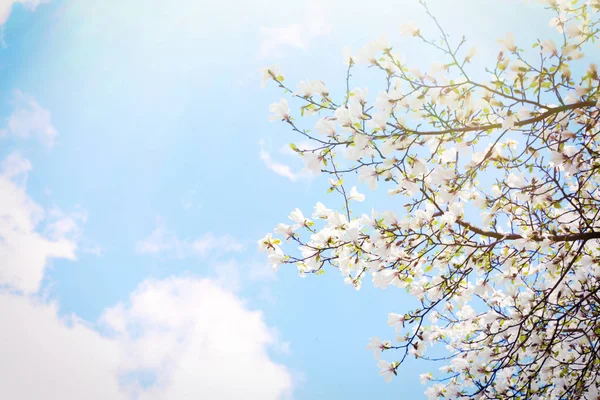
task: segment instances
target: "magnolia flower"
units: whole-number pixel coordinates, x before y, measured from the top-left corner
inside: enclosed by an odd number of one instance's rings
[[[354,135],[354,143],[356,148],[361,150],[368,146],[371,142],[369,136],[358,133]]]
[[[271,233],[268,233],[265,237],[259,240],[258,243],[259,251],[274,251],[279,248],[276,246],[280,243],[279,239],[275,239],[273,238]]]
[[[568,56],[572,54],[574,51],[578,50],[578,46],[573,44],[569,45],[566,45],[561,48],[562,53],[564,56]]]
[[[520,60],[516,60],[511,64],[510,69],[515,75],[523,75],[530,70],[530,68],[527,64]]]
[[[578,97],[580,98],[586,95],[590,90],[590,88],[587,88],[580,85],[577,85],[575,88],[575,92],[577,96]]]
[[[358,192],[356,186],[353,186],[350,191],[348,198],[348,201],[353,200],[360,202],[363,202],[365,199],[365,195]]]
[[[374,287],[381,289],[386,289],[392,282],[396,277],[391,271],[387,270],[383,270],[381,271],[373,273],[372,280]],[[390,249],[384,247],[382,248],[378,248],[378,253],[384,256],[390,252],[385,251]]]
[[[473,292],[479,296],[482,296],[490,289],[487,281],[483,279],[478,279],[477,281]]]
[[[554,17],[550,19],[548,26],[551,27],[556,28],[559,33],[563,33],[563,22],[558,17]]]
[[[566,26],[565,31],[568,37],[572,38],[576,40],[580,40],[589,33],[589,30],[586,25],[580,24],[582,25],[570,24]]]
[[[352,98],[352,100],[354,100],[360,103],[361,104],[365,104],[367,100],[366,100],[368,93],[368,88],[363,89],[359,88],[354,88],[351,92],[350,94]]]
[[[379,91],[376,97],[375,105],[378,110],[383,113],[389,115],[394,107],[396,101],[396,97],[393,93],[389,93],[385,91]]]
[[[378,174],[376,168],[371,166],[367,166],[360,169],[359,176],[359,182],[365,182],[369,186],[371,190],[376,190],[377,186],[377,180]]]
[[[368,136],[361,134],[357,133],[354,138],[355,145],[348,148],[346,152],[345,157],[350,160],[359,160],[366,156],[372,156],[374,153],[373,148],[369,146],[370,140]]]
[[[302,212],[297,208],[289,214],[289,219],[303,226],[307,226],[311,224],[312,222],[304,217]]]
[[[328,217],[331,212],[332,211],[324,206],[321,202],[317,202],[317,203],[314,208],[315,210],[312,216],[314,218],[324,219],[328,218]]]
[[[271,264],[273,269],[277,270],[282,263],[283,263],[285,259],[285,255],[281,249],[277,247],[275,250],[268,255],[268,260]]]
[[[513,114],[511,114],[506,116],[502,124],[502,128],[503,130],[507,130],[511,129],[515,127],[516,120],[516,116]]]
[[[371,337],[369,343],[366,348],[368,349],[366,350],[373,350],[375,359],[379,360],[382,351],[391,348],[392,345],[390,341],[387,341],[383,342],[377,337]]]
[[[460,202],[453,202],[449,207],[449,211],[453,213],[457,218],[460,217],[462,217],[464,213],[464,203]]]
[[[329,92],[325,85],[323,81],[318,81],[312,80],[314,81],[300,81],[297,86],[298,92],[297,94],[303,97],[309,97],[314,94],[318,94],[327,95]]]
[[[404,325],[405,317],[402,315],[394,313],[390,313],[389,315],[388,313],[388,318],[387,322],[390,327],[395,327],[396,332],[400,332]]]
[[[400,26],[400,33],[405,36],[414,36],[412,37],[419,35],[420,31],[416,26],[414,23],[410,22]]]
[[[348,127],[352,125],[352,120],[351,115],[347,107],[341,106],[334,112],[334,116],[338,123],[339,124],[343,127]]]
[[[292,226],[285,224],[281,223],[280,222],[274,230],[275,233],[282,236],[287,240],[293,236],[294,234],[294,229]]]
[[[347,284],[352,284],[357,291],[360,290],[360,289],[362,285],[362,280],[360,279],[354,278],[350,276],[349,276],[344,279],[344,283]],[[376,359],[378,359],[377,356]]]
[[[472,46],[466,55],[465,58],[465,62],[470,62],[471,59],[476,55],[477,51],[476,47]]]
[[[415,211],[415,216],[416,218],[425,222],[430,222],[433,216],[434,212],[434,207],[432,203],[427,203],[425,209],[425,210],[420,209]]]
[[[494,214],[489,212],[482,212],[480,214],[482,221],[483,226],[486,227],[490,226],[494,217]]]
[[[527,184],[527,183],[522,173],[518,175],[511,173],[508,177],[506,183],[507,181],[508,186],[512,188],[521,188]]]
[[[445,150],[440,159],[441,163],[448,163],[456,161],[457,150],[456,148],[453,148]]]
[[[392,154],[396,149],[396,142],[394,138],[390,138],[385,140],[377,147],[379,147],[379,151],[386,157]]]
[[[417,302],[416,310],[407,311],[413,316],[424,316],[418,324],[405,324],[403,312],[388,314],[388,324],[396,330],[400,344],[408,342],[405,350],[416,357],[434,356],[426,353],[427,346],[450,352],[445,376],[436,384],[433,374],[422,374],[419,379],[430,386],[428,397],[465,398],[490,382],[477,396],[503,399],[525,383],[531,394],[555,399],[576,382],[579,366],[585,366],[588,342],[577,330],[593,332],[593,320],[589,319],[590,294],[600,274],[600,240],[594,239],[577,246],[557,242],[557,237],[577,237],[579,233],[600,229],[594,204],[600,200],[600,174],[593,175],[596,102],[600,103],[596,88],[597,67],[593,64],[587,69],[569,61],[583,56],[582,49],[593,45],[591,36],[582,41],[570,39],[559,47],[551,40],[539,42],[544,57],[553,59],[559,50],[562,62],[552,70],[559,82],[556,105],[540,87],[536,65],[523,62],[512,35],[500,41],[506,50],[499,55],[492,79],[481,84],[491,89],[477,88],[445,67],[424,75],[388,53],[384,40],[364,47],[359,54],[362,60],[376,64],[388,81],[371,106],[365,90],[355,88],[339,109],[314,107],[320,114],[309,138],[318,135],[318,150],[298,150],[308,168],[319,170],[337,149],[336,171],[329,171],[331,191],[344,193],[348,202],[366,200],[356,187],[342,183],[355,178],[375,190],[380,182],[390,182],[391,193],[407,197],[394,202],[393,209],[407,209],[400,217],[390,212],[359,216],[346,210],[335,211],[318,202],[309,218],[325,220],[315,226],[296,208],[287,224],[279,224],[273,234],[282,240],[267,236],[258,243],[274,267],[294,261],[301,276],[332,267],[338,270],[344,282],[358,288],[370,273],[375,288],[403,287]],[[557,29],[564,23],[569,36],[588,34],[595,25],[588,11],[600,0],[581,0],[575,8],[570,0],[541,0],[555,8]],[[321,81],[304,81],[298,85],[299,95],[308,96],[326,91]],[[552,311],[564,311],[581,300],[581,318],[552,319]],[[373,337],[367,347],[379,359],[381,352],[397,346]],[[273,118],[291,122],[287,101],[272,105]],[[400,364],[379,361],[380,374],[390,380]],[[297,242],[299,254],[289,255],[281,244],[285,240]],[[581,211],[555,194],[581,197]],[[518,360],[528,361],[532,351],[541,354],[538,362],[544,366],[519,364]],[[409,132],[454,129],[452,134],[420,135]],[[534,97],[538,90],[543,93],[538,105],[519,100]],[[408,36],[421,36],[415,26],[401,28]],[[542,179],[548,168],[557,175],[556,181]],[[468,229],[465,216],[484,232]],[[521,236],[515,240],[497,240],[504,235]],[[406,82],[417,76],[423,86]],[[551,341],[555,332],[562,332],[561,340]],[[465,54],[467,63],[475,54],[474,49]],[[598,397],[581,390],[580,396]],[[497,127],[495,132],[486,128],[490,123]],[[428,313],[422,313],[431,305],[437,305]],[[348,52],[346,63],[354,63]],[[589,142],[590,152],[581,146]],[[493,371],[501,363],[506,367]]]
[[[447,71],[448,67],[447,64],[439,62],[433,62],[430,68],[430,71],[431,75],[435,75],[441,72],[446,71]]]
[[[281,99],[279,103],[275,102],[270,105],[269,110],[272,114],[269,118],[270,121],[283,120],[290,120],[290,115],[288,103],[286,99]]]
[[[425,163],[416,158],[415,157],[412,167],[409,174],[419,177],[427,173],[428,171],[427,167]]]
[[[307,168],[311,171],[316,173],[321,172],[321,166],[323,161],[323,157],[317,153],[310,152],[307,152],[303,153],[303,160]]]
[[[387,194],[394,195],[402,193],[410,197],[417,193],[420,193],[420,187],[417,183],[412,181],[408,179],[401,179],[396,189],[390,189]]]
[[[311,97],[314,92],[313,88],[310,81],[309,82],[302,80],[304,81],[300,81],[297,85],[298,92],[294,93],[296,94],[303,97]]]
[[[472,196],[472,204],[476,207],[480,209],[486,207],[487,203],[487,201],[485,197],[480,195],[478,192],[475,192]]]
[[[440,218],[440,224],[443,226],[449,225],[448,226],[452,225],[456,222],[457,218],[457,217],[453,212],[449,211],[446,211]]]
[[[320,133],[329,136],[334,136],[335,134],[335,120],[334,120],[330,118],[320,118],[315,125],[315,129]]]
[[[342,51],[344,62],[345,65],[349,65],[354,62],[352,55],[352,51],[350,47],[346,46],[345,46]]]
[[[548,39],[550,40],[545,40],[541,42],[541,46],[542,52],[546,53],[550,53],[552,55],[556,55],[557,53],[557,49],[556,45],[552,39]]]
[[[271,66],[269,67],[261,68],[261,87],[265,89],[267,81],[272,80],[274,75],[276,77],[281,76],[279,66]]]
[[[520,109],[517,114],[518,120],[521,121],[528,119],[531,117],[531,111],[524,107]]]
[[[512,52],[516,51],[517,47],[514,43],[514,35],[511,33],[509,33],[506,38],[497,40],[502,46],[506,51]]]
[[[566,160],[563,154],[559,152],[553,151],[550,152],[551,156],[551,164],[556,167],[563,165]]]
[[[384,111],[377,111],[372,114],[370,119],[366,122],[367,127],[372,130],[379,130],[386,131],[389,114]],[[391,141],[390,139],[383,143],[381,150],[384,155],[392,154],[389,152],[385,152],[383,148],[385,144]]]
[[[392,375],[396,375],[396,367],[392,364],[384,360],[380,360],[377,364],[380,369],[379,374],[383,376],[384,376],[385,380],[388,384],[392,379]]]
[[[386,38],[383,36],[361,48],[356,57],[357,62],[362,63],[369,64],[373,64],[377,62],[377,54],[385,49],[389,48],[389,44]]]
[[[425,352],[426,346],[423,342],[417,342],[412,344],[414,345],[409,348],[409,354],[413,355],[415,358],[419,358],[423,356],[424,352]]]
[[[351,228],[346,230],[345,232],[345,236],[348,241],[352,243],[357,244],[360,237],[360,231],[357,227],[353,227]]]
[[[429,381],[433,379],[433,375],[430,373],[422,373],[424,374],[420,374],[419,377],[421,384],[425,385]]]
[[[564,101],[567,104],[573,104],[578,102],[579,100],[577,93],[575,91],[571,91],[565,96]]]

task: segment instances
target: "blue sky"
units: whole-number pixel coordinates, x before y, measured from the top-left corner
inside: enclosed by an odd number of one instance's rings
[[[174,3],[155,0],[61,0],[0,2],[4,47],[0,49],[0,250],[0,309],[6,318],[0,340],[3,358],[0,362],[0,397],[18,399],[51,398],[145,399],[226,398],[423,398],[418,373],[428,370],[424,363],[408,362],[391,384],[385,384],[366,345],[371,335],[391,339],[395,332],[386,326],[387,314],[410,309],[411,299],[398,290],[377,291],[368,284],[357,292],[334,272],[301,280],[293,268],[284,268],[274,275],[255,242],[297,207],[309,211],[318,200],[334,205],[339,199],[326,194],[326,177],[313,177],[302,171],[302,162],[284,150],[287,143],[299,140],[283,124],[268,122],[268,105],[284,96],[273,86],[261,89],[259,68],[278,63],[292,86],[301,79],[323,79],[334,94],[344,85],[343,46],[357,49],[384,33],[413,64],[426,68],[435,56],[398,33],[399,24],[412,21],[429,26],[416,1],[281,1],[181,1]],[[510,31],[518,32],[523,44],[553,34],[546,15],[535,4],[481,0],[449,2],[437,0],[430,5],[454,38],[463,33],[480,49],[472,70],[490,63],[500,49],[495,40]],[[386,196],[367,192],[365,207],[397,207]],[[380,86],[371,71],[361,70],[358,84],[372,88],[373,97]],[[284,164],[291,171],[284,175],[278,174]]]

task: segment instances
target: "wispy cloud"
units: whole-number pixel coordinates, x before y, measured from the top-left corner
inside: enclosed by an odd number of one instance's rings
[[[11,13],[14,4],[22,4],[27,10],[33,11],[41,4],[47,3],[51,0],[0,0],[0,25],[4,25],[8,19]]]
[[[162,256],[181,260],[186,259],[195,259],[209,267],[208,271],[216,283],[222,287],[237,293],[243,288],[249,287],[248,283],[266,282],[276,279],[273,269],[268,263],[255,261],[247,253],[247,247],[245,243],[230,235],[215,235],[211,232],[194,239],[182,239],[174,232],[168,229],[164,220],[159,218],[154,229],[148,237],[136,243],[136,252],[140,254]]]
[[[57,209],[45,210],[33,201],[27,194],[25,188],[27,174],[31,168],[30,162],[14,152],[0,164],[0,266],[0,284],[28,293],[36,292],[39,288],[44,274],[44,270],[50,259],[59,258],[74,260],[76,256],[77,242],[79,235],[79,226],[87,219],[84,212],[66,213]],[[37,228],[43,221],[45,226],[42,231]]]
[[[265,144],[263,140],[259,141],[260,147],[259,157],[262,160],[266,167],[278,175],[282,176],[293,182],[303,179],[310,179],[314,176],[310,171],[304,168],[295,173],[290,166],[281,162],[275,161],[272,157],[270,152],[265,148]],[[293,152],[286,147],[279,150],[279,152],[288,158],[297,156],[297,154]]]
[[[259,58],[267,58],[281,55],[284,49],[290,47],[303,50],[307,50],[312,42],[318,38],[329,34],[331,27],[326,21],[326,11],[324,5],[320,2],[314,0],[309,2],[304,16],[299,22],[278,26],[260,26],[260,31],[261,41],[259,51]]]
[[[167,229],[165,221],[159,218],[157,221],[157,225],[148,237],[136,243],[136,251],[140,254],[152,254],[150,255],[162,254],[181,259],[191,257],[205,258],[211,256],[218,256],[229,253],[238,253],[245,250],[245,245],[235,238],[229,235],[225,235],[217,236],[211,233],[207,233],[197,238],[189,239],[181,239],[173,232]]]
[[[50,111],[39,105],[35,98],[20,91],[16,90],[13,94],[13,98],[14,110],[7,120],[6,127],[0,131],[0,137],[5,136],[11,136],[22,139],[37,138],[49,147],[53,146],[57,132],[52,123]]]
[[[265,324],[261,311],[250,310],[244,301],[225,287],[240,285],[240,272],[237,263],[221,263],[216,280],[187,277],[145,281],[124,301],[104,310],[97,324],[87,323],[74,315],[60,316],[58,304],[41,299],[39,283],[43,277],[46,260],[53,257],[75,258],[75,243],[67,238],[80,230],[73,216],[55,209],[46,211],[33,202],[13,180],[21,179],[32,167],[27,160],[13,154],[2,163],[0,178],[0,314],[0,344],[2,380],[0,398],[18,399],[58,398],[67,400],[86,399],[140,400],[194,398],[214,398],[235,399],[249,396],[273,400],[291,397],[294,380],[287,367],[272,360],[269,349],[285,351],[288,345],[279,339],[276,329]],[[155,252],[182,246],[193,253],[204,256],[218,251],[240,252],[244,245],[227,236],[206,235],[191,241],[182,241],[171,235],[156,231],[142,248]],[[35,228],[42,219],[51,219],[42,235]],[[220,282],[233,276],[238,277],[236,282]],[[239,335],[241,326],[245,334]]]
[[[261,149],[259,154],[261,159],[264,163],[266,167],[274,172],[278,175],[282,176],[288,179],[293,182],[299,178],[300,174],[293,173],[289,165],[274,161],[271,156],[269,152],[263,148]]]
[[[291,394],[293,379],[287,367],[271,360],[268,350],[286,348],[286,343],[279,340],[276,329],[265,324],[261,313],[247,308],[242,300],[209,279],[173,278],[162,280],[149,280],[142,282],[127,300],[105,310],[98,324],[94,326],[74,316],[59,317],[57,304],[0,291],[0,311],[2,327],[0,331],[0,369],[3,379],[0,388],[0,399],[50,399],[133,400],[203,398],[214,399],[258,398],[276,400]]]

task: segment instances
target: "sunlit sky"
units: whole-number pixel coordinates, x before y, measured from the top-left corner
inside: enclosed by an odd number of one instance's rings
[[[53,0],[0,0],[3,46],[0,50],[0,309],[0,399],[110,399],[285,398],[304,399],[423,398],[418,374],[428,370],[426,363],[410,361],[400,368],[398,377],[388,384],[379,376],[374,355],[365,349],[370,337],[393,338],[395,333],[386,323],[388,313],[408,311],[412,300],[398,289],[375,290],[369,282],[356,292],[334,270],[320,277],[299,278],[295,268],[283,268],[275,274],[255,244],[297,207],[310,212],[317,200],[339,207],[339,199],[327,194],[327,177],[308,174],[286,143],[301,141],[284,124],[268,121],[268,104],[285,96],[273,84],[261,89],[260,67],[278,64],[292,87],[301,79],[323,79],[335,96],[346,85],[342,51],[346,45],[355,50],[384,34],[409,63],[427,69],[436,56],[416,42],[399,34],[399,25],[411,21],[427,29],[432,28],[416,0],[263,1]],[[431,0],[430,7],[455,40],[463,33],[480,51],[469,68],[479,72],[494,59],[500,48],[495,39],[514,31],[522,44],[552,35],[546,13],[534,2],[482,0],[458,1]],[[360,187],[368,199],[360,207],[402,209],[385,195]],[[384,86],[378,75],[365,68],[357,70],[357,84],[371,88],[372,97]]]

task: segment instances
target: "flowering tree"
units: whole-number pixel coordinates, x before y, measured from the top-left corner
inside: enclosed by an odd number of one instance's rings
[[[429,397],[493,399],[600,398],[600,109],[600,82],[596,65],[586,63],[585,53],[598,37],[600,0],[544,0],[556,16],[549,22],[559,33],[560,41],[537,41],[528,52],[517,46],[512,35],[499,41],[502,47],[486,81],[475,80],[468,68],[476,50],[465,51],[465,39],[453,44],[424,1],[420,2],[438,30],[439,38],[431,38],[414,26],[404,26],[401,31],[439,52],[441,63],[425,74],[404,64],[384,39],[368,45],[355,55],[347,55],[346,92],[337,99],[321,81],[299,82],[296,92],[289,89],[277,67],[264,69],[264,79],[273,81],[301,104],[299,114],[319,117],[314,130],[305,130],[293,116],[285,99],[271,105],[272,119],[282,121],[311,143],[310,149],[292,148],[301,155],[309,168],[330,175],[330,191],[339,193],[343,207],[339,212],[318,202],[310,219],[297,209],[290,214],[293,225],[281,224],[258,243],[275,267],[294,263],[301,275],[324,273],[327,268],[338,269],[346,282],[358,288],[370,276],[374,286],[403,288],[418,300],[419,307],[389,314],[388,324],[400,334],[392,341],[372,340],[368,347],[394,361],[378,361],[381,373],[389,381],[408,357],[443,360],[443,368],[420,376]],[[391,195],[401,197],[404,211],[373,211],[371,215],[355,215],[350,204],[364,201],[366,197],[348,184],[356,176],[373,190],[384,187]],[[369,104],[366,88],[352,88],[351,79],[357,64],[365,64],[380,70],[384,87]]]

